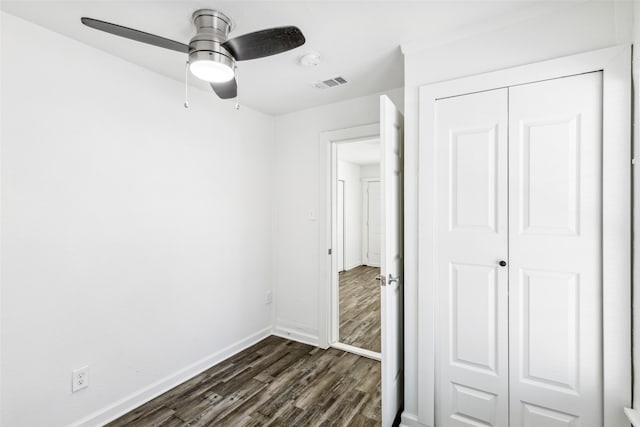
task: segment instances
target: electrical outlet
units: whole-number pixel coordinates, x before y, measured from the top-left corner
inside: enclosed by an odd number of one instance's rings
[[[272,290],[271,292],[270,290],[266,292],[265,297],[265,303],[267,304],[271,304],[272,302]]]
[[[89,383],[89,366],[83,366],[83,367],[76,369],[72,371],[72,392],[76,392],[83,389],[88,387]]]

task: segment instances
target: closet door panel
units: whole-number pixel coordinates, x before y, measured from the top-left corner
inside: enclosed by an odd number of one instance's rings
[[[437,426],[508,426],[508,320],[507,269],[499,266],[498,261],[507,259],[507,89],[501,89],[436,101],[437,130],[438,186],[437,261],[437,369],[436,376]]]
[[[601,72],[581,75],[509,88],[509,210],[510,422],[511,426],[561,426],[602,427],[602,408],[601,229],[601,163],[601,119],[602,91]]]
[[[574,235],[578,232],[579,214],[578,198],[580,178],[578,145],[580,118],[580,114],[573,114],[566,117],[551,116],[548,120],[523,120],[520,124],[520,171],[519,182],[521,218],[519,218],[520,232],[528,234]],[[518,92],[517,88],[513,91]]]

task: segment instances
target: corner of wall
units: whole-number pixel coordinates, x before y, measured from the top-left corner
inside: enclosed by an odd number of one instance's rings
[[[318,333],[317,331],[294,322],[289,322],[281,320],[278,320],[273,328],[273,335],[318,347],[320,346]]]
[[[276,166],[278,137],[277,116],[270,116],[271,124],[270,152],[269,161],[269,189],[270,193],[269,200],[270,205],[269,207],[270,221],[269,240],[270,252],[269,273],[268,282],[272,300],[270,310],[270,324],[272,333],[275,327],[277,300],[277,275],[276,262],[278,253],[276,240],[277,236],[277,231],[276,222],[278,210],[278,203],[275,202],[276,190],[276,174],[275,176]]]

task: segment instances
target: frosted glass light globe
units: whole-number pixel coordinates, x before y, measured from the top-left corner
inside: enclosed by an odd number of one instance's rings
[[[190,63],[189,68],[192,74],[196,77],[203,80],[214,83],[220,83],[229,81],[234,78],[234,70],[227,65],[216,61],[206,60],[198,60]]]

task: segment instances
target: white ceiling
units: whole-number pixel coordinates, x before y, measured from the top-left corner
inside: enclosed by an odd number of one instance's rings
[[[369,140],[337,144],[337,159],[343,161],[363,166],[377,164],[380,162],[380,147],[379,138]]]
[[[153,0],[119,1],[76,0],[71,1],[0,1],[0,9],[179,81],[183,82],[186,55],[120,38],[85,27],[79,22],[82,16],[108,21],[187,43],[194,33],[190,15],[198,8],[216,8],[229,15],[236,25],[230,37],[274,26],[295,25],[301,28],[308,41],[304,46],[276,56],[238,63],[239,101],[243,104],[270,114],[280,114],[396,88],[403,86],[403,61],[399,46],[403,43],[418,40],[434,43],[450,40],[551,11],[562,1],[546,2],[522,0],[485,1],[481,0],[457,1],[302,1],[213,1],[195,0],[173,1]],[[321,64],[313,68],[304,68],[298,65],[299,56],[309,51],[321,53]],[[316,89],[312,83],[342,75],[349,83],[330,89]],[[191,85],[209,91],[206,83],[190,78]]]

